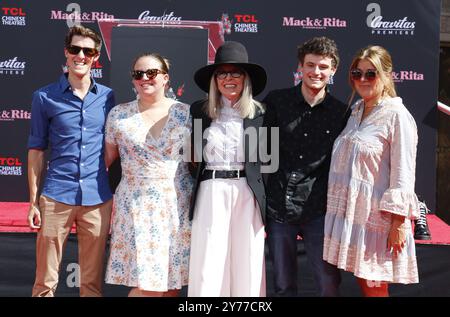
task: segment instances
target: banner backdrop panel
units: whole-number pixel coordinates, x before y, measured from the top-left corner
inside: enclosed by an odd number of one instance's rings
[[[205,97],[205,95],[195,84],[192,79],[194,72],[199,68],[207,63],[208,51],[208,31],[204,29],[181,29],[153,27],[149,28],[138,27],[117,27],[113,28],[112,37],[111,66],[111,86],[114,90],[117,103],[128,102],[136,98],[130,74],[132,64],[136,57],[144,53],[150,53],[154,52],[158,53],[169,60],[170,64],[170,79],[171,91],[167,92],[175,98],[191,103],[197,100]]]
[[[192,79],[193,74],[196,70],[207,63],[208,55],[208,31],[204,29],[182,29],[151,27],[152,28],[126,26],[113,28],[112,32],[111,67],[111,86],[114,90],[117,104],[135,100],[136,96],[130,74],[133,62],[140,54],[156,52],[170,60],[170,89],[167,93],[175,99],[190,103],[205,97],[205,93],[198,89]],[[117,161],[110,169],[110,184],[113,191],[118,186],[122,172],[120,165]]]
[[[63,71],[65,60],[63,49],[65,35],[69,26],[79,23],[99,31],[98,19],[139,19],[142,23],[155,22],[175,25],[181,21],[222,21],[225,40],[236,40],[245,44],[252,62],[263,65],[268,73],[268,85],[258,99],[262,99],[272,89],[292,86],[302,78],[297,69],[297,46],[313,36],[328,36],[336,41],[340,51],[341,63],[330,85],[330,91],[343,101],[347,101],[351,93],[347,80],[348,68],[353,56],[358,49],[370,44],[382,45],[391,52],[395,67],[393,75],[400,95],[417,122],[419,137],[417,157],[416,192],[426,200],[429,207],[434,211],[436,196],[436,118],[435,107],[437,98],[438,78],[440,0],[376,0],[354,0],[310,2],[301,2],[294,0],[281,0],[266,2],[255,0],[206,1],[202,0],[137,0],[117,2],[107,1],[22,1],[2,0],[0,6],[0,132],[3,136],[0,141],[0,201],[28,201],[26,167],[26,143],[29,127],[29,115],[33,91],[56,80]],[[103,47],[102,53],[92,72],[94,79],[103,84],[110,85],[111,64]],[[196,88],[192,81],[185,83],[183,96],[195,95]],[[123,78],[129,78],[128,64],[124,66]],[[131,88],[128,81],[126,89]]]

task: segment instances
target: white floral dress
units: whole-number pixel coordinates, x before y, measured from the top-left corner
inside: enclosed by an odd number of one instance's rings
[[[376,106],[368,116],[361,122],[364,105],[360,99],[355,105],[346,127],[335,141],[333,149],[329,178],[323,259],[343,270],[353,272],[355,276],[369,280],[409,284],[418,282],[418,274],[413,234],[411,228],[411,221],[407,221],[407,229],[406,246],[396,259],[387,248],[387,240],[391,223],[391,214],[397,214],[412,219],[418,216],[418,201],[414,191],[417,139],[417,129],[414,119],[403,104],[400,97],[386,99]]]
[[[108,117],[106,127],[106,142],[118,145],[121,160],[122,176],[114,197],[114,206],[110,254],[106,270],[106,282],[112,284],[120,284],[152,291],[166,291],[170,289],[179,289],[188,283],[188,272],[191,225],[189,219],[189,205],[193,183],[188,170],[187,160],[183,161],[183,148],[190,134],[191,126],[189,111],[189,105],[174,101],[169,111],[168,119],[158,139],[154,139],[150,133],[142,128],[143,123],[136,100],[113,108]]]

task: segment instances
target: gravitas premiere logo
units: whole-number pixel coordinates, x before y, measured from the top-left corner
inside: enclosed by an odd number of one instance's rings
[[[251,14],[243,14],[239,13],[234,15],[234,20],[230,18],[229,13],[222,13],[221,20],[225,34],[231,34],[232,29],[237,33],[258,33],[258,20],[255,15]],[[236,21],[236,23],[233,22]]]
[[[8,7],[2,7],[1,10],[2,15],[1,19],[2,25],[11,26],[26,26],[26,14],[23,9],[24,8]]]
[[[164,12],[162,15],[152,15],[150,11],[146,10],[147,11],[143,11],[138,17],[138,20],[142,23],[163,23],[174,24],[178,24],[181,22],[182,18],[181,16],[175,16],[173,10],[169,13]]]
[[[366,23],[369,28],[371,28],[371,33],[378,35],[414,35],[415,25],[416,22],[409,21],[407,16],[396,20],[390,21],[385,19],[381,14],[381,6],[377,3],[371,3],[366,6],[366,11],[371,13],[367,16]]]
[[[2,61],[0,58],[0,75],[24,75],[26,62],[19,61],[17,56],[13,58],[8,60],[6,60]]]

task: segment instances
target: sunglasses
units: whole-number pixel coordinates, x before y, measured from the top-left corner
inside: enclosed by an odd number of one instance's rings
[[[84,55],[88,57],[92,57],[97,55],[98,54],[98,50],[95,48],[82,47],[74,45],[69,45],[71,46],[67,46],[66,48],[69,53],[73,55],[78,55],[81,50],[82,50]]]
[[[357,69],[353,69],[350,73],[351,73],[351,78],[354,80],[361,80],[363,76],[368,81],[374,81],[377,76],[377,71],[375,70],[367,70],[364,74],[361,70]]]
[[[138,70],[133,70],[131,73],[132,78],[136,80],[140,80],[143,78],[144,74],[146,74],[148,79],[153,79],[159,74],[165,74],[167,73],[158,69],[147,69],[146,71]]]
[[[224,79],[230,74],[232,78],[240,78],[243,74],[243,72],[238,70],[234,70],[236,71],[216,71],[215,74],[216,78],[223,80]]]

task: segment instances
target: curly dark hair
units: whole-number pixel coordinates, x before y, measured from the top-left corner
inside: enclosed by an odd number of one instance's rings
[[[339,64],[339,58],[337,46],[334,40],[331,39],[324,36],[320,37],[315,37],[303,43],[302,45],[298,46],[298,54],[297,56],[299,61],[303,66],[304,59],[307,54],[311,54],[324,56],[332,59],[332,66],[337,68]]]

